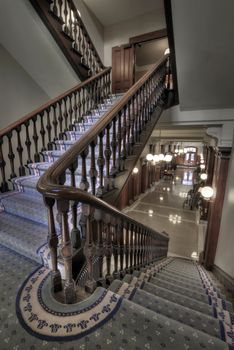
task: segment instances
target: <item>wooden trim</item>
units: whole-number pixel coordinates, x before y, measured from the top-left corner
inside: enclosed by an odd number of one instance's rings
[[[228,291],[234,295],[234,278],[232,277],[219,267],[218,266],[214,264],[212,271],[215,276],[225,287]]]
[[[132,44],[138,44],[140,43],[149,41],[158,39],[167,37],[167,29],[165,28],[160,30],[147,33],[133,37],[129,38],[129,43]]]
[[[174,35],[173,24],[172,11],[171,4],[171,0],[164,0],[164,4],[165,14],[167,29],[168,42],[170,51],[170,59],[171,67],[173,78],[174,101],[174,104],[179,104],[178,84],[177,75],[176,61],[175,48]]]

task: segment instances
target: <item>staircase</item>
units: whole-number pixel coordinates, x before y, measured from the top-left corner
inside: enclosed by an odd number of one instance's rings
[[[89,115],[85,116],[81,122],[75,122],[73,126],[73,131],[65,131],[65,140],[54,140],[54,150],[41,152],[44,162],[39,162],[29,163],[27,166],[30,175],[11,178],[14,191],[10,191],[0,196],[0,224],[0,244],[5,246],[39,263],[48,265],[48,260],[45,253],[47,247],[48,221],[47,212],[41,194],[37,191],[36,186],[39,179],[51,165],[73,145],[86,132],[111,108],[117,103],[122,94],[117,95],[111,95],[100,104],[95,109],[91,109]],[[75,174],[76,183],[81,183],[81,169],[78,167]],[[67,174],[65,184],[71,184],[71,175]],[[90,156],[87,160],[87,165],[90,165]],[[56,227],[59,231],[59,223],[56,221]],[[97,181],[96,185],[97,189],[99,185]]]

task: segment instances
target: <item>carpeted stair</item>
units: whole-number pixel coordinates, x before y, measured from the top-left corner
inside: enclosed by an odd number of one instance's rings
[[[84,117],[82,122],[74,124],[74,130],[65,132],[65,140],[56,140],[54,143],[56,149],[43,152],[43,156],[44,162],[28,164],[29,175],[12,179],[14,190],[10,192],[0,195],[0,244],[1,244],[37,262],[42,262],[47,266],[47,257],[41,253],[47,251],[46,247],[42,249],[42,245],[46,245],[48,232],[47,227],[47,212],[41,194],[35,189],[39,178],[51,165],[55,161],[73,144],[118,101],[122,94],[116,95],[112,95],[94,110],[90,110],[90,115]],[[76,182],[78,186],[81,179],[81,162],[79,162],[76,172]],[[70,175],[68,172],[66,178],[66,183],[70,185]],[[90,162],[90,154],[87,158],[87,170]],[[59,225],[56,221],[57,230],[59,233]],[[97,186],[100,184],[97,181]]]
[[[134,271],[132,275],[125,275],[122,281],[118,280],[113,281],[109,289],[127,299],[161,315],[180,323],[188,337],[192,336],[196,329],[211,336],[222,340],[231,346],[234,346],[234,318],[233,307],[231,303],[225,299],[225,295],[221,294],[214,282],[210,280],[205,270],[199,265],[191,261],[183,259],[168,259],[151,267],[146,268],[141,271]],[[208,349],[208,345],[204,345],[204,349]]]

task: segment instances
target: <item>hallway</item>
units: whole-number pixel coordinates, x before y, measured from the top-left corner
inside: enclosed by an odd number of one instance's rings
[[[128,215],[160,232],[165,231],[170,235],[169,248],[169,255],[174,256],[181,256],[190,258],[192,253],[198,251],[198,226],[196,222],[196,212],[189,210],[186,206],[183,210],[183,203],[185,200],[187,193],[192,187],[193,169],[176,169],[174,180],[164,180],[162,179],[144,194],[140,196],[138,200],[125,210]]]

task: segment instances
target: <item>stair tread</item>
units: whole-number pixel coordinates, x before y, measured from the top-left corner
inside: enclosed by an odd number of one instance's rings
[[[0,243],[17,252],[40,263],[41,263],[41,258],[38,256],[37,251],[41,246],[45,244],[47,240],[48,230],[47,226],[42,224],[36,223],[32,221],[19,216],[4,212],[0,212]]]

